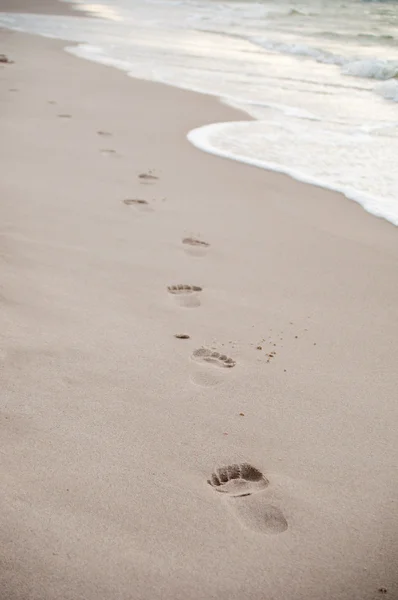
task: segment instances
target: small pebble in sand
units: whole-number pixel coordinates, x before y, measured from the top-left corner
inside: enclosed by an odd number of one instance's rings
[[[190,336],[187,334],[175,334],[174,337],[178,339],[190,339]]]
[[[258,350],[262,350],[262,345],[261,347],[260,345],[255,348]]]
[[[9,59],[8,58],[5,54],[0,54],[0,63],[7,64],[11,64],[14,62]]]
[[[245,416],[245,413],[241,412],[240,411],[239,416]]]
[[[296,334],[295,339],[298,339],[298,336]]]

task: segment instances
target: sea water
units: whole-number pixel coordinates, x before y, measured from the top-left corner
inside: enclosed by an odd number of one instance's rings
[[[246,112],[255,120],[206,125],[188,133],[188,139],[202,150],[243,162],[287,173],[298,179],[340,191],[370,212],[398,225],[398,4],[394,2],[366,2],[359,0],[135,0],[78,0],[78,6],[94,14],[92,18],[13,14],[0,14],[0,25],[18,30],[78,42],[67,50],[81,57],[117,67],[134,77],[168,83],[175,86],[217,96],[221,101]]]

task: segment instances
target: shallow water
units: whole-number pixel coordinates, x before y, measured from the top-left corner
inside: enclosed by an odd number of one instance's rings
[[[295,2],[286,0],[254,2],[203,0],[98,0],[95,4],[80,0],[81,6],[101,17],[90,19],[1,14],[0,25],[81,43],[68,51],[88,59],[113,65],[136,77],[164,82],[181,87],[215,95],[223,101],[247,112],[255,121],[216,124],[200,128],[188,134],[190,141],[204,150],[253,164],[289,173],[297,178],[342,191],[369,211],[398,225],[398,6],[395,2],[361,2],[357,0],[310,0]]]

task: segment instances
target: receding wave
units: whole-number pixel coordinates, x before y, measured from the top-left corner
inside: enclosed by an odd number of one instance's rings
[[[254,166],[284,173],[298,180],[337,191],[359,204],[369,213],[386,219],[398,227],[398,206],[396,202],[397,182],[393,175],[377,181],[367,167],[368,161],[372,158],[374,170],[384,166],[386,158],[384,153],[385,137],[372,137],[364,132],[345,130],[344,126],[328,127],[321,123],[314,123],[327,134],[321,137],[312,135],[307,123],[292,128],[291,123],[286,125],[283,121],[277,122],[273,120],[268,122],[263,121],[218,123],[203,126],[190,131],[187,137],[192,144],[201,149],[212,154]],[[308,149],[312,146],[315,151],[310,162],[295,151],[295,143],[298,136]],[[289,143],[284,145],[280,142],[287,139]],[[336,153],[328,151],[331,147],[335,149]],[[259,139],[268,141],[260,143]]]

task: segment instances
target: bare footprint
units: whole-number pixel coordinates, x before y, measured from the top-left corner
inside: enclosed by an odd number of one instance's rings
[[[151,184],[155,183],[155,181],[159,179],[158,177],[154,175],[152,171],[148,171],[147,173],[142,173],[138,175],[139,180],[140,178],[140,183],[145,184]]]
[[[100,152],[103,156],[117,156],[117,154],[115,150],[113,149],[101,149]]]
[[[105,131],[100,130],[98,131],[97,132],[98,135],[107,137],[112,136],[112,133]]]
[[[199,293],[202,292],[202,288],[200,286],[181,284],[177,285],[172,285],[167,287],[168,292],[174,296],[177,303],[181,306],[188,308],[196,307],[200,305],[201,303],[199,296]]]
[[[193,360],[201,362],[209,363],[218,367],[225,368],[231,368],[235,366],[236,362],[231,358],[227,356],[216,351],[211,350],[206,348],[201,348],[194,351],[192,355]]]
[[[269,485],[268,479],[257,469],[248,463],[241,463],[217,468],[208,481],[209,485],[219,492],[225,494],[225,500],[228,510],[236,517],[243,527],[256,533],[269,534],[278,534],[287,530],[288,524],[281,510],[268,500],[266,489]]]
[[[193,256],[204,256],[207,252],[208,248],[210,244],[204,241],[192,237],[188,237],[181,240],[184,247],[185,252]]]
[[[69,114],[58,114],[58,115],[59,118],[63,118],[68,119],[73,117]]]
[[[198,364],[191,376],[191,381],[197,385],[204,387],[217,385],[222,382],[225,375],[225,370],[235,366],[236,362],[232,359],[221,353],[205,348],[199,348],[193,352],[190,358]],[[213,368],[209,369],[209,365],[221,368]]]
[[[128,206],[133,206],[140,211],[149,212],[153,210],[148,201],[147,201],[143,199],[124,199],[123,203]]]

